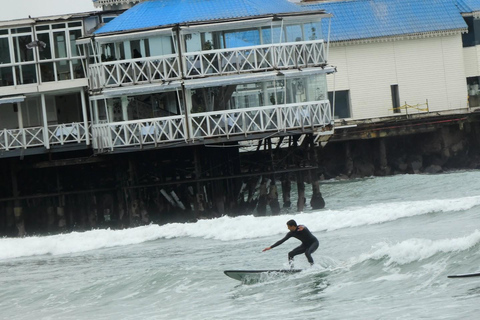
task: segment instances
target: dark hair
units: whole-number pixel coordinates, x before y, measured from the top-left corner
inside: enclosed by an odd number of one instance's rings
[[[297,224],[295,220],[292,219],[286,222],[288,223],[285,223],[289,226],[293,226],[297,227]]]

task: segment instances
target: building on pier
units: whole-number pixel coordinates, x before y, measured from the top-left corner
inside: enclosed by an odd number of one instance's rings
[[[321,20],[330,16],[322,10],[306,10],[287,1],[229,1],[172,1],[141,2],[114,20],[95,31],[93,36],[77,41],[93,52],[88,68],[91,95],[93,148],[101,153],[136,147],[146,148],[173,145],[188,145],[259,139],[263,137],[310,133],[324,135],[331,133],[332,116],[326,89],[326,75],[335,71],[327,63],[327,46],[322,29],[329,26]]]

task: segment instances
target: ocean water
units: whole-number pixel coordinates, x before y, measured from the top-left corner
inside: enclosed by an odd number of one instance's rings
[[[306,210],[302,213],[284,212],[280,215],[267,217],[242,216],[233,218],[227,217],[184,224],[152,225],[126,230],[96,230],[88,232],[18,239],[0,238],[0,319],[279,319],[478,319],[480,312],[480,278],[448,279],[447,275],[480,271],[480,171],[464,171],[433,175],[404,175],[363,179],[351,181],[327,181],[320,186],[328,208],[318,211]],[[269,276],[256,283],[245,284],[224,276],[223,271],[229,269],[279,269],[287,267],[287,253],[299,244],[295,238],[272,250],[262,253],[263,248],[282,238],[287,232],[286,221],[292,218],[307,226],[320,240],[319,249],[313,254],[316,264],[310,268],[304,256],[296,256],[295,267],[305,269],[298,274]]]

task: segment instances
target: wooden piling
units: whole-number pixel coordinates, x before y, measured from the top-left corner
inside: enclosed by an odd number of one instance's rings
[[[299,212],[303,212],[305,204],[306,199],[305,198],[305,189],[303,173],[301,172],[297,172],[297,190],[298,194],[297,207],[297,211]]]

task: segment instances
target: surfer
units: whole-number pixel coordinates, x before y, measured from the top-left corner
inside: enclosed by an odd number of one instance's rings
[[[319,245],[318,239],[308,230],[308,228],[302,225],[297,225],[296,220],[289,220],[287,223],[287,228],[290,230],[285,237],[277,242],[271,246],[264,248],[263,252],[271,249],[280,245],[290,238],[292,237],[296,238],[302,242],[302,244],[288,253],[288,259],[291,266],[292,266],[294,256],[305,253],[308,261],[312,266],[315,263],[311,255],[314,251],[315,252]]]

